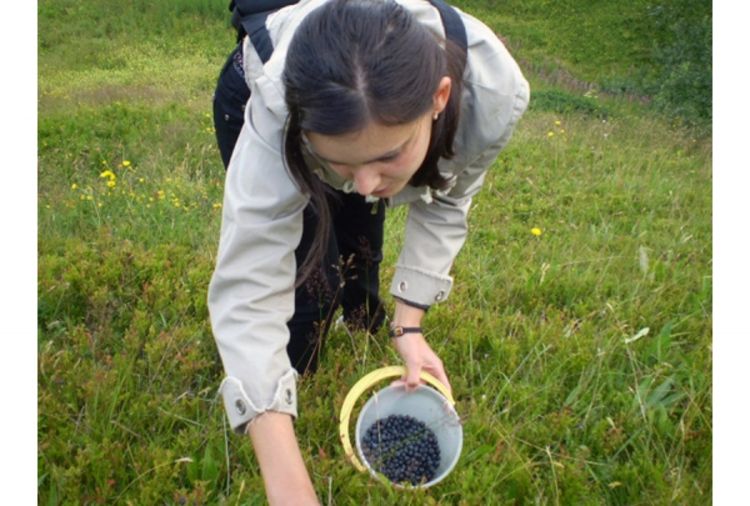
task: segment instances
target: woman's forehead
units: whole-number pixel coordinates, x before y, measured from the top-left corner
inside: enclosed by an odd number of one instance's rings
[[[415,137],[420,128],[420,120],[402,125],[387,126],[375,123],[370,123],[364,128],[355,132],[334,136],[324,135],[313,132],[302,132],[303,140],[309,148],[318,156],[332,163],[351,164],[363,164],[397,154]]]

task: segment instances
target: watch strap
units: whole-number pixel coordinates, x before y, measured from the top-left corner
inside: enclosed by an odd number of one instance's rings
[[[398,338],[408,333],[422,333],[422,327],[410,327],[396,326],[392,326],[389,331],[389,336],[392,338]]]

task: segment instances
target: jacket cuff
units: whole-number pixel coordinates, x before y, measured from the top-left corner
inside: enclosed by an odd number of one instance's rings
[[[394,295],[393,297],[400,302],[408,306],[420,309],[426,312],[429,310],[430,306],[426,305],[417,304],[417,303],[407,300],[401,297],[397,296]]]
[[[449,276],[442,276],[438,274],[425,271],[416,268],[397,265],[392,281],[390,291],[391,295],[413,305],[418,307],[431,305],[446,300],[451,290],[453,279]]]
[[[275,411],[290,414],[295,420],[297,416],[297,404],[296,381],[297,372],[292,368],[279,379],[273,398],[270,404],[266,406],[260,406],[251,400],[241,382],[238,378],[229,376],[223,380],[219,388],[222,395],[225,409],[231,427],[237,433],[244,433],[247,423],[265,411]]]

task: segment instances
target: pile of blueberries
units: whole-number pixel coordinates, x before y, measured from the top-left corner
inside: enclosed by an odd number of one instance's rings
[[[405,415],[391,415],[375,422],[366,432],[361,441],[361,448],[366,459],[372,468],[381,473],[394,483],[408,482],[414,485],[431,481],[434,477],[440,462],[440,451],[437,439],[433,431],[422,422],[413,417]]]

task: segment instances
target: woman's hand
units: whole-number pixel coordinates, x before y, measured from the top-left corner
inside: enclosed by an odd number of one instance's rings
[[[444,369],[443,364],[439,357],[433,351],[421,333],[410,333],[392,339],[394,345],[404,361],[407,369],[407,374],[399,381],[393,383],[398,384],[405,383],[407,391],[413,391],[420,383],[420,374],[423,369],[434,376],[452,392],[451,387]]]
[[[433,375],[451,391],[451,387],[441,361],[431,348],[421,333],[409,333],[391,339],[393,343],[405,363],[407,374],[394,384],[405,384],[407,391],[414,390],[420,383],[420,374],[423,369]],[[405,327],[420,327],[425,311],[406,304],[397,299],[393,321],[393,325]]]

